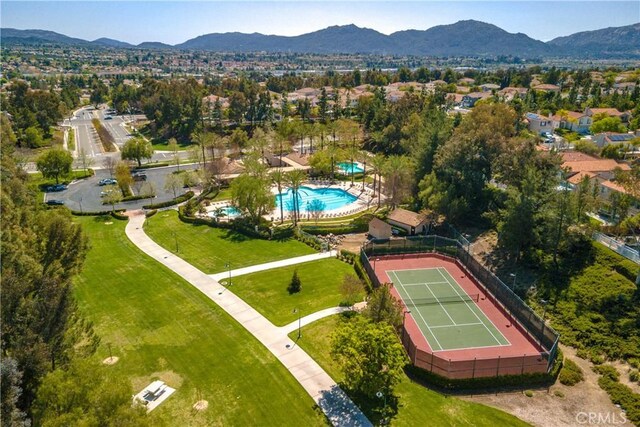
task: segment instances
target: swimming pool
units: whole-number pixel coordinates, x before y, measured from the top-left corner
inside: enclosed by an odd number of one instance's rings
[[[239,216],[241,213],[239,210],[234,207],[230,205],[225,206],[221,207],[223,213],[224,213],[223,217],[227,217],[232,218]],[[210,217],[215,217],[214,211],[210,211],[209,214]]]
[[[343,172],[347,174],[354,174],[361,173],[365,170],[364,169],[356,163],[346,162],[339,162],[338,165],[339,169]]]
[[[324,211],[328,211],[341,208],[350,204],[356,201],[357,197],[341,189],[335,188],[320,188],[300,187],[298,191],[299,208],[301,212],[306,212],[308,203],[310,203],[314,200],[319,200],[325,204]],[[276,195],[276,204],[278,211],[283,199],[284,201],[283,208],[287,211],[293,211],[293,193],[290,188],[285,193]]]

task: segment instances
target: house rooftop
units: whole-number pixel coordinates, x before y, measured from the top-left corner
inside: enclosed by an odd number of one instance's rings
[[[418,213],[400,208],[397,208],[389,214],[388,219],[396,222],[414,227],[419,226],[425,220],[426,216]]]
[[[617,168],[624,170],[630,170],[629,164],[623,163],[619,163],[611,159],[599,159],[601,160],[587,161],[576,161],[564,162],[562,165],[563,168],[567,168],[574,172],[610,172]]]

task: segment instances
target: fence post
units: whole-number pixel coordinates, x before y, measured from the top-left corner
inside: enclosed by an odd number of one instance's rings
[[[523,355],[521,370],[521,376],[524,372],[524,369],[526,354]]]
[[[496,372],[496,377],[499,376],[500,363],[501,357],[499,354],[498,358]]]
[[[475,356],[474,358],[472,374],[472,379],[476,378],[475,377],[476,366],[476,362],[477,358]]]

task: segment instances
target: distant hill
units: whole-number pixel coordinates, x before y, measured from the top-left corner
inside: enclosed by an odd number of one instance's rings
[[[122,48],[203,50],[219,52],[249,52],[334,53],[347,53],[432,56],[517,56],[522,58],[566,56],[576,58],[640,58],[640,24],[578,33],[565,37],[557,38],[547,43],[533,39],[522,33],[510,33],[492,24],[466,19],[450,25],[442,25],[423,30],[398,31],[388,36],[374,30],[353,25],[333,26],[318,31],[291,37],[256,33],[248,34],[235,32],[205,34],[173,46],[158,42],[143,42],[136,46],[113,39],[101,38],[91,42],[70,37],[50,31],[5,29],[0,30],[2,45],[21,44],[48,44]]]
[[[136,47],[142,49],[173,49],[173,46],[171,45],[159,42],[143,42],[134,47]]]
[[[100,38],[91,42],[92,44],[97,45],[116,48],[130,48],[134,47],[134,45],[124,42],[108,38]]]
[[[16,44],[41,45],[42,44],[68,45],[83,46],[89,46],[92,44],[85,40],[70,37],[52,31],[31,29],[27,30],[19,30],[11,28],[2,28],[0,31],[0,39],[3,45]]]
[[[424,31],[415,30],[401,31],[389,35],[398,45],[403,47],[403,54],[439,56],[484,56],[507,55],[525,57],[548,56],[553,55],[553,48],[540,41],[533,39],[522,33],[512,34],[494,25],[472,20],[467,20],[448,25],[444,25],[433,27]]]
[[[547,43],[558,49],[563,53],[570,56],[601,57],[618,57],[623,56],[640,57],[640,23],[621,27],[613,27],[592,31],[579,32],[568,36],[555,38]]]

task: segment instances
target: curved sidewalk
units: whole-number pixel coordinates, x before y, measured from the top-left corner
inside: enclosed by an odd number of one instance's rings
[[[130,219],[125,229],[127,237],[143,252],[173,271],[199,290],[218,305],[237,321],[264,345],[290,372],[319,406],[334,426],[373,426],[366,417],[325,371],[305,352],[287,337],[286,329],[276,327],[249,305],[216,281],[190,264],[158,245],[147,236],[143,229],[145,217],[141,211],[128,212]]]

